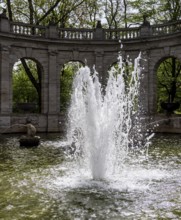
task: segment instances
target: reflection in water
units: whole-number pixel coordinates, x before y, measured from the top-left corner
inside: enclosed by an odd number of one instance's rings
[[[127,160],[120,179],[115,174],[114,178],[100,181],[93,180],[89,171],[74,169],[74,164],[67,155],[64,147],[60,147],[66,144],[55,137],[46,138],[42,137],[42,144],[37,148],[23,149],[18,146],[18,138],[7,138],[4,135],[0,143],[0,219],[38,219],[119,219],[181,219],[181,196],[180,192],[181,186],[181,172],[180,168],[181,148],[181,141],[180,136],[157,136],[153,138],[153,142],[149,149],[149,157],[144,157],[132,155]]]

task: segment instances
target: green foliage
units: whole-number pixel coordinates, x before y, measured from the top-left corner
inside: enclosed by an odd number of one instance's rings
[[[160,15],[162,19],[162,20],[171,21],[177,21],[181,19],[181,4],[180,0],[160,0],[160,4],[161,2],[159,9]]]
[[[69,105],[70,103],[72,89],[72,85],[75,72],[79,70],[77,69],[83,64],[81,64],[77,62],[70,62],[66,64],[65,64],[61,72],[60,83],[60,109],[61,111],[65,111]]]
[[[121,74],[122,70],[124,70],[123,75],[123,76],[125,83],[125,89],[129,88],[130,83],[131,79],[131,74],[134,69],[133,63],[128,60],[125,60],[124,62],[123,60],[122,67],[121,69],[118,63],[116,63],[112,65],[115,69],[114,74],[114,76],[118,76],[116,75]]]
[[[157,19],[156,19],[158,4],[158,0],[134,0],[130,2],[131,8],[133,9],[131,13],[130,14],[130,22],[140,23],[141,24],[143,20],[143,15],[145,15],[149,18],[150,22],[155,23]]]
[[[99,13],[99,9],[98,4],[96,0],[76,0],[78,1],[66,0],[61,1],[59,0],[53,0],[49,1],[41,0],[16,0],[12,1],[8,0],[9,4],[7,2],[8,10],[8,15],[10,20],[28,23],[33,24],[48,25],[52,23],[59,25],[59,27],[72,27],[70,26],[79,27],[90,27],[95,26],[96,18]]]
[[[17,103],[38,103],[38,96],[37,92],[35,88],[29,79],[21,63],[19,61],[15,66],[13,70],[13,75],[12,79],[13,83],[13,107],[14,111],[18,111],[17,107]],[[29,60],[28,64],[33,73],[34,77],[37,78],[37,75],[35,69],[35,64],[34,62]]]
[[[180,102],[181,98],[181,62],[177,59],[173,57],[172,57],[164,60],[160,65],[157,71],[157,103],[158,105],[157,110],[158,112],[162,112],[163,111],[160,105],[162,101],[163,102]]]
[[[111,0],[107,0],[103,1],[99,0],[79,0],[75,1],[69,0],[52,0],[48,1],[42,0],[7,0],[5,4],[4,4],[7,8],[9,19],[13,21],[18,21],[32,24],[49,25],[50,23],[54,23],[60,27],[89,28],[95,27],[97,20],[103,19],[104,27],[115,28],[124,27],[128,27],[132,25],[140,25],[143,21],[143,15],[147,15],[152,24],[168,21],[176,21],[181,19],[181,7],[180,0]]]

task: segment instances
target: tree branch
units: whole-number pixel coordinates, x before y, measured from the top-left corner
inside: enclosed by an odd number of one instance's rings
[[[12,11],[11,6],[11,0],[7,0],[7,5],[9,18],[10,21],[13,21]]]
[[[159,84],[164,87],[167,91],[168,94],[170,94],[170,91],[167,85],[163,83],[162,84],[159,80]]]
[[[29,7],[30,17],[30,24],[34,24],[34,10],[32,0],[28,0]]]
[[[34,86],[37,91],[38,94],[39,92],[39,82],[38,84],[32,73],[31,72],[31,71],[26,62],[26,59],[24,58],[22,58],[20,59],[23,66],[28,76],[28,77]]]
[[[54,9],[55,8],[57,7],[61,0],[57,0],[54,5],[50,7],[48,11],[36,22],[36,26],[37,25],[49,15]]]

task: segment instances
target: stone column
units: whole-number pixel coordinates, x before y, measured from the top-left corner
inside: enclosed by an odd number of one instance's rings
[[[10,118],[10,114],[12,111],[12,96],[11,98],[12,91],[12,87],[10,74],[9,61],[10,60],[9,53],[9,47],[4,45],[0,45],[0,127],[2,130],[3,132],[6,128],[10,127],[11,122]]]
[[[141,73],[140,88],[140,97],[141,111],[142,115],[149,115],[149,111],[150,111],[149,107],[150,95],[149,78],[149,51],[145,50],[142,50],[141,53],[141,60],[140,64],[142,69]]]
[[[58,120],[59,106],[59,98],[58,84],[59,83],[58,80],[59,80],[57,70],[57,52],[55,48],[51,48],[50,50],[49,48],[49,67],[48,76],[49,74],[48,81],[48,115],[47,128],[48,132],[51,132],[58,131],[59,124]]]
[[[6,15],[6,8],[5,10],[4,8],[3,13],[0,14],[0,31],[3,32],[10,32],[10,23]]]
[[[104,57],[104,51],[102,50],[95,50],[95,66],[96,70],[99,74],[99,79],[102,85],[105,85],[106,81],[105,77],[106,79],[106,77],[104,73],[104,67],[103,63]]]
[[[57,27],[54,23],[50,23],[47,30],[48,33],[46,35],[49,37],[47,38],[56,39],[58,38],[58,32]]]
[[[105,40],[105,33],[104,28],[103,30],[100,20],[99,22],[98,20],[97,25],[94,31],[93,35],[93,39],[96,40]]]
[[[144,18],[143,23],[140,27],[140,35],[142,38],[147,37],[149,37],[152,33],[152,29],[150,25],[149,21],[147,21],[147,18],[144,14],[143,18],[143,20]]]
[[[12,99],[10,96],[11,86],[12,88],[11,81],[9,63],[10,59],[9,52],[9,47],[5,45],[0,45],[0,96],[0,110],[1,114],[7,114],[11,113],[12,104],[11,103]]]

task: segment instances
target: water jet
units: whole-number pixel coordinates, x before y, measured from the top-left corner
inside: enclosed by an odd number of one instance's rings
[[[143,133],[139,132],[141,129],[141,123],[139,119],[139,89],[141,73],[141,68],[139,63],[141,58],[141,54],[135,59],[134,68],[131,62],[127,61],[125,67],[125,61],[123,61],[122,56],[119,56],[118,61],[118,65],[110,69],[106,88],[104,94],[102,91],[102,87],[99,81],[98,74],[94,69],[93,74],[88,67],[81,67],[76,74],[74,79],[72,96],[70,108],[68,114],[69,118],[69,122],[67,136],[68,140],[75,144],[76,150],[74,155],[76,159],[81,160],[82,163],[87,165],[87,169],[90,169],[92,174],[93,179],[104,179],[108,176],[119,170],[128,154],[130,146],[134,148],[139,146],[132,146],[135,144],[135,137],[138,144],[139,145],[139,142],[143,144]],[[146,145],[141,148],[146,148]]]

